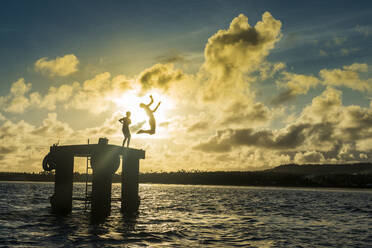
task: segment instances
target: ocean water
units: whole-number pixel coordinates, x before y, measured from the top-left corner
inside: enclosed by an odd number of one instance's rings
[[[120,213],[120,202],[116,201],[112,203],[112,213],[103,224],[94,224],[90,221],[89,212],[84,211],[84,202],[74,200],[72,213],[64,218],[52,214],[48,198],[53,192],[53,183],[0,182],[0,247],[176,247],[372,247],[372,190],[281,188],[165,185],[145,184],[140,185],[141,206],[138,216],[126,217]],[[74,185],[74,196],[84,196],[85,184],[78,183]],[[113,197],[120,197],[120,184],[113,184]]]

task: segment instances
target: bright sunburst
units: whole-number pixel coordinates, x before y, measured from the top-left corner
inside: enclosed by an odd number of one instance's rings
[[[132,91],[124,94],[119,98],[112,99],[115,104],[116,104],[123,116],[125,116],[126,112],[129,111],[131,112],[132,126],[141,122],[145,122],[144,127],[145,129],[148,128],[148,117],[143,109],[139,106],[141,102],[147,104],[150,102],[150,95],[153,95],[154,103],[150,107],[150,109],[154,109],[160,100],[161,104],[157,110],[154,114],[157,124],[158,125],[163,122],[167,121],[169,117],[167,113],[172,107],[171,101],[169,97],[162,94],[158,92],[150,92],[152,93],[141,97],[137,96],[137,92]]]

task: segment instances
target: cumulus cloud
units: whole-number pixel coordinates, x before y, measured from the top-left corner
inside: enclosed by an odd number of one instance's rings
[[[104,120],[102,124],[93,127],[74,130],[68,123],[60,121],[56,113],[49,113],[45,118],[40,125],[33,125],[24,121],[14,122],[7,120],[0,124],[0,170],[4,171],[42,171],[41,165],[42,159],[49,151],[49,146],[59,141],[59,145],[74,144],[83,144],[87,142],[88,137],[92,143],[97,142],[99,137],[105,137],[109,138],[111,144],[121,144],[122,139],[121,124],[117,121],[122,116],[120,112],[116,112]],[[134,123],[131,127],[139,128],[143,123]],[[75,163],[75,170],[79,170],[79,163]],[[133,144],[139,143],[138,139],[134,139]],[[144,149],[143,142],[140,148]]]
[[[346,66],[342,67],[346,70],[358,72],[367,72],[368,70],[368,65],[366,64],[359,63],[356,63],[352,64],[348,66]]]
[[[170,118],[164,123],[159,124],[159,126],[162,126],[164,131],[172,137],[177,137],[177,141],[184,143],[189,143],[189,141],[211,130],[215,129],[217,125],[216,120],[217,117],[210,113],[206,106],[203,106],[203,108],[197,110],[197,111],[186,114],[182,114],[182,110],[179,110],[178,114]],[[181,132],[184,135],[180,135]]]
[[[41,96],[38,92],[34,92],[30,94],[30,99],[31,103],[35,105],[39,108],[44,108],[50,110],[55,110],[58,103],[64,103],[68,101],[78,89],[79,85],[76,81],[70,85],[66,84],[62,85],[58,87],[53,86],[49,88],[48,93],[43,96]]]
[[[173,64],[169,63],[170,64],[157,64],[143,71],[139,76],[138,80],[142,86],[144,91],[154,88],[161,89],[165,91],[169,89],[170,85],[180,81],[184,79],[185,77],[184,73],[179,69],[175,69]]]
[[[311,103],[302,110],[301,114],[285,127],[280,129],[234,128],[221,130],[206,140],[202,140],[197,144],[193,146],[194,150],[211,153],[220,153],[249,150],[256,150],[269,153],[275,157],[283,156],[288,159],[288,162],[305,163],[310,163],[358,161],[358,159],[365,159],[371,156],[372,151],[371,147],[372,133],[372,107],[364,108],[360,106],[353,105],[345,106],[342,103],[342,92],[333,88],[328,87],[322,94],[314,98]]]
[[[294,161],[299,164],[318,163],[324,162],[325,160],[325,159],[322,153],[317,151],[308,151],[306,152],[302,152],[296,153],[295,158],[294,156]]]
[[[36,61],[34,67],[35,65],[35,70],[46,74],[50,76],[58,76],[62,77],[67,76],[74,73],[78,71],[78,67],[79,61],[77,57],[73,54],[68,54],[62,57],[57,57],[54,59],[48,60],[48,58],[47,57],[43,57]]]
[[[109,117],[105,119],[101,125],[95,127],[91,127],[75,131],[75,135],[78,137],[88,137],[99,140],[97,139],[100,137],[104,137],[113,138],[116,140],[117,137],[122,137],[121,126],[121,125],[118,120],[122,118],[123,116],[121,112],[117,111],[113,113],[109,116]],[[138,121],[140,122],[133,123],[130,127],[132,134],[139,130],[145,123],[145,121]]]
[[[365,153],[360,153],[359,157],[362,159],[366,160],[367,158],[368,160],[368,155],[364,154]]]
[[[281,22],[272,17],[269,12],[265,12],[262,17],[262,21],[260,21],[253,27],[248,24],[248,18],[242,14],[232,20],[231,24],[227,30],[220,30],[209,39],[204,51],[205,61],[203,68],[207,74],[208,81],[205,87],[203,96],[205,100],[213,100],[222,95],[234,92],[237,87],[239,91],[243,85],[242,79],[244,73],[252,72],[259,69],[260,65],[264,60],[268,54],[270,50],[274,48],[274,44],[280,39],[281,35],[280,31],[281,27]]]
[[[122,117],[119,112],[116,112],[108,118],[106,118],[103,124],[97,127],[89,128],[83,130],[79,130],[80,136],[93,137],[99,137],[104,136],[109,137],[114,135],[120,133],[120,126],[118,120]]]
[[[57,119],[57,114],[55,113],[49,113],[46,119],[43,120],[42,125],[38,127],[33,129],[30,133],[34,135],[41,136],[54,136],[60,137],[72,135],[73,131],[67,123],[64,123],[58,120]]]
[[[296,98],[296,95],[292,94],[292,91],[289,89],[281,92],[272,99],[271,98],[270,104],[275,105],[279,105],[292,100]]]
[[[189,127],[187,128],[188,132],[203,131],[207,130],[210,126],[210,123],[207,121],[198,121],[194,123]]]
[[[85,81],[83,84],[83,90],[93,92],[98,92],[107,91],[110,86],[110,82],[111,74],[108,72],[103,72],[105,73],[98,74],[93,78]]]
[[[310,89],[315,87],[321,82],[318,78],[310,75],[298,74],[286,72],[282,72],[281,75],[282,76],[278,83],[279,86],[282,86],[288,89],[280,93],[272,99],[271,103],[275,105],[283,103],[289,101],[293,99],[298,95],[307,94]]]
[[[60,140],[72,137],[77,137],[72,135],[73,131],[69,125],[58,120],[56,113],[51,113],[42,121],[41,125],[37,126],[30,124],[23,120],[16,122],[7,120],[0,125],[0,169],[8,171],[40,171],[42,158],[44,156],[48,153],[50,145]]]
[[[77,90],[79,88],[79,84],[75,82],[71,84],[64,84],[58,87],[52,86],[49,88],[47,93],[43,95],[38,92],[30,92],[31,87],[31,83],[26,83],[24,79],[20,77],[20,79],[12,84],[9,94],[5,96],[0,97],[0,106],[7,112],[15,113],[20,114],[24,112],[27,108],[31,107],[38,108],[42,108],[50,110],[55,110],[58,103],[66,103]]]
[[[229,130],[221,130],[223,131],[218,131],[216,135],[211,137],[207,142],[202,142],[197,145],[193,147],[193,149],[198,150],[205,152],[227,152],[231,151],[232,147],[232,143],[231,145],[229,141],[230,141],[229,137],[225,138],[224,137],[228,131]]]
[[[132,89],[132,94],[139,95],[141,92],[152,89],[158,89],[166,91],[172,86],[186,78],[185,74],[180,70],[174,68],[172,64],[157,65],[145,70],[136,78],[129,78],[124,75],[118,75],[113,77],[109,72],[100,73],[82,83],[74,82],[57,86],[50,86],[46,94],[42,94],[39,92],[30,92],[31,87],[31,83],[25,83],[25,79],[21,78],[13,84],[8,95],[0,97],[0,105],[6,112],[19,113],[23,113],[28,107],[42,108],[54,111],[59,103],[66,108],[87,110],[93,113],[101,113],[111,108],[117,99],[122,98],[123,94]],[[182,85],[176,89],[185,92]]]
[[[24,112],[25,109],[30,106],[30,102],[28,98],[24,95],[31,89],[31,83],[26,83],[24,79],[25,78],[20,78],[20,79],[13,83],[12,84],[9,94],[1,99],[2,104],[0,105],[4,105],[4,110],[7,112],[16,113],[20,113]]]
[[[306,121],[316,122],[327,121],[335,120],[339,118],[340,110],[342,103],[342,92],[331,87],[329,87],[323,91],[321,95],[314,97],[311,104],[303,109],[302,114],[302,119]]]
[[[11,143],[17,140],[13,138],[20,136],[23,133],[28,133],[33,130],[33,126],[29,124],[22,120],[17,123],[14,123],[9,120],[6,120],[0,127],[0,138],[3,142],[1,143],[7,144],[5,143],[13,144]]]
[[[97,75],[91,79],[85,81],[81,84],[78,82],[73,82],[69,84],[63,84],[59,86],[50,86],[46,94],[42,94],[36,91],[30,93],[31,83],[26,83],[23,77],[13,83],[8,94],[4,96],[0,96],[0,107],[6,112],[22,114],[28,107],[41,108],[49,110],[55,110],[58,104],[62,105],[66,108],[85,109],[93,113],[100,113],[107,110],[115,99],[120,97],[125,92],[131,89],[134,85],[135,79],[129,79],[123,75],[112,77],[110,73],[106,72]]]
[[[148,152],[149,156],[142,164],[147,170],[185,168],[185,164],[206,169],[246,169],[251,166],[271,166],[289,162],[306,163],[365,160],[372,156],[372,106],[343,105],[341,87],[347,87],[361,92],[370,91],[369,66],[360,62],[334,69],[322,69],[316,76],[287,72],[285,63],[268,61],[267,57],[281,37],[281,22],[266,12],[254,27],[248,24],[248,18],[242,14],[234,18],[226,30],[221,30],[210,37],[204,51],[205,62],[197,74],[186,74],[171,63],[178,66],[190,61],[183,54],[171,53],[157,58],[161,63],[148,68],[132,78],[121,75],[114,76],[108,72],[100,73],[85,81],[50,86],[45,93],[31,92],[31,84],[22,79],[14,82],[7,96],[0,96],[0,106],[3,111],[21,113],[31,107],[56,111],[58,106],[83,110],[102,115],[92,117],[103,122],[92,127],[76,130],[58,119],[57,113],[49,113],[41,124],[33,125],[24,121],[14,122],[0,114],[0,156],[1,166],[29,164],[34,160],[36,171],[41,169],[40,158],[48,152],[48,146],[62,138],[65,143],[85,143],[88,137],[95,140],[103,136],[109,137],[112,143],[121,144],[122,135],[118,119],[122,117],[117,108],[133,111],[131,129],[133,133],[146,124],[131,108],[138,109],[138,103],[133,104],[139,95],[150,93],[164,97],[161,109],[168,107],[167,111],[157,113],[159,137],[151,140],[151,146],[145,139],[134,138],[132,142]],[[300,95],[308,94],[315,87],[323,89],[322,93],[314,98],[301,110],[296,106],[280,109],[293,112],[287,122],[274,122],[278,109],[265,106],[262,93],[269,89],[274,81],[284,90],[271,102],[282,103]],[[73,54],[51,60],[43,57],[35,63],[35,70],[51,76],[67,76],[77,71],[79,62]],[[336,36],[330,43],[341,46],[345,39]],[[256,92],[254,82],[263,82]],[[205,101],[199,101],[198,91]],[[165,129],[168,136],[160,136]],[[164,155],[168,162],[164,166]]]
[[[33,125],[23,120],[16,122],[6,120],[0,124],[0,170],[4,171],[42,171],[41,165],[42,159],[49,151],[49,146],[59,141],[59,145],[86,143],[88,137],[94,144],[101,137],[108,137],[111,144],[121,144],[122,133],[121,132],[121,124],[117,121],[122,116],[120,112],[116,112],[104,120],[102,124],[97,126],[78,130],[72,129],[70,125],[61,121],[56,113],[49,113],[45,118],[40,125]],[[132,128],[139,128],[144,122],[132,124]],[[79,164],[75,163],[75,169],[79,171]],[[134,145],[139,142],[137,138],[133,142]],[[143,141],[140,148],[144,148]]]
[[[344,66],[343,69],[324,69],[320,70],[319,74],[322,79],[322,83],[326,85],[337,86],[342,86],[350,88],[355,90],[362,91],[372,91],[372,79],[370,78],[365,80],[360,77],[360,72],[366,72],[368,69],[368,65],[355,63],[348,66]]]
[[[70,97],[68,102],[64,105],[68,108],[81,109],[89,110],[92,113],[100,113],[105,111],[109,109],[114,99],[121,96],[125,92],[131,89],[134,84],[134,80],[130,79],[123,75],[119,75],[114,77],[113,78],[109,72],[105,72],[96,75],[91,79],[84,81],[82,84],[76,83],[72,88],[75,93]],[[66,98],[69,95],[65,95]]]
[[[319,79],[313,76],[293,73],[283,72],[283,79],[282,79],[286,86],[290,91],[292,95],[306,94],[309,90],[310,88],[314,87],[319,83]]]
[[[277,73],[285,69],[286,68],[286,64],[282,62],[275,63],[271,63],[266,61],[265,62],[264,61],[259,69],[260,73],[260,79],[263,80],[270,78],[271,78]]]
[[[15,152],[18,150],[18,147],[14,146],[2,145],[0,145],[0,162],[2,157],[3,159],[5,155],[8,154]]]
[[[20,78],[20,79],[12,84],[10,91],[11,94],[15,96],[22,96],[26,93],[31,89],[31,83],[25,83],[25,82],[24,78]]]
[[[311,105],[307,106],[303,111],[299,121],[308,123],[315,127],[314,132],[308,137],[309,145],[313,149],[328,150],[330,155],[334,157],[341,152],[342,148],[347,146],[353,148],[347,153],[351,154],[354,153],[354,157],[357,156],[359,144],[363,144],[364,142],[372,137],[372,109],[354,105],[346,106],[342,105],[341,92],[331,88],[327,88],[320,96],[314,98]],[[364,149],[370,151],[372,149]]]
[[[218,131],[216,135],[212,137],[206,142],[202,142],[194,147],[194,149],[210,152],[229,152],[233,147],[246,146],[251,146],[270,149],[289,149],[296,148],[302,145],[305,140],[307,131],[311,126],[308,124],[298,124],[296,125],[292,125],[287,128],[277,132],[270,130],[256,130],[252,128],[240,129],[229,129]]]
[[[26,97],[22,96],[19,96],[12,98],[8,106],[4,109],[6,112],[19,113],[23,113],[26,108],[30,105],[29,101]]]
[[[281,73],[281,77],[277,83],[278,86],[288,88],[276,96],[275,96],[271,102],[273,104],[280,104],[293,99],[298,95],[307,94],[309,90],[320,84],[327,86],[338,87],[345,87],[359,91],[372,91],[372,78],[362,79],[361,73],[368,73],[368,64],[356,63],[345,66],[341,69],[323,69],[319,71],[319,77],[309,75],[290,73],[285,71]]]
[[[251,101],[245,100],[247,101],[235,101],[231,103],[228,107],[223,110],[223,114],[221,122],[221,125],[225,126],[228,125],[237,125],[252,126],[256,126],[262,124],[267,124],[272,117],[272,113],[263,103],[257,102],[255,103]]]

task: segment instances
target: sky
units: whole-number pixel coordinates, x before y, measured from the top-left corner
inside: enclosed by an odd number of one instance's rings
[[[129,110],[132,114],[132,134],[131,147],[146,150],[146,159],[141,162],[140,171],[245,171],[265,169],[284,164],[334,163],[369,162],[372,157],[372,41],[372,1],[225,1],[221,0],[187,1],[5,1],[0,4],[0,171],[27,172],[42,172],[42,160],[53,143],[62,145],[96,143],[99,137],[107,137],[110,144],[122,145],[123,136],[119,120]],[[149,128],[148,118],[139,104],[149,102],[151,94],[154,99],[154,107],[161,100],[161,105],[154,115],[157,123],[155,135],[135,134],[140,128]],[[84,159],[75,158],[75,171],[83,172],[86,168]]]

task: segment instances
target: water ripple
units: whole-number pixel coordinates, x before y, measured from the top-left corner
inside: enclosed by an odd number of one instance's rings
[[[0,244],[6,247],[119,247],[127,246],[134,247],[150,246],[155,247],[325,247],[369,247],[372,242],[370,232],[372,212],[372,191],[367,191],[271,188],[164,185],[140,185],[141,204],[139,215],[130,217],[122,216],[120,209],[120,202],[113,202],[111,216],[103,223],[98,224],[90,222],[89,213],[84,211],[84,202],[73,201],[73,211],[69,216],[59,217],[51,213],[48,197],[53,193],[53,183],[2,183],[0,185]],[[76,183],[74,187],[74,196],[83,196],[85,184]],[[113,197],[120,197],[120,184],[113,184]]]

